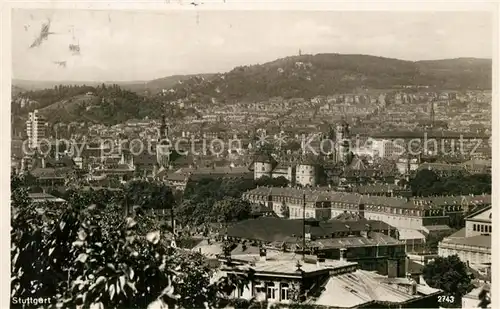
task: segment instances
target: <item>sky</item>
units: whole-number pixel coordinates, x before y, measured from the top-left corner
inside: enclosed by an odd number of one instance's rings
[[[157,11],[123,11],[14,9],[12,13],[12,70],[14,79],[58,81],[143,81],[172,75],[225,72],[237,66],[263,63],[284,57],[298,54],[300,49],[303,54],[331,53],[352,54],[366,54],[408,60],[423,60],[465,57],[492,58],[492,36],[493,15],[486,12],[454,12],[294,11]],[[54,33],[38,47],[29,48],[48,19],[51,23],[50,31]],[[69,44],[80,44],[80,55],[73,55],[69,49]],[[53,63],[66,61],[66,68]]]

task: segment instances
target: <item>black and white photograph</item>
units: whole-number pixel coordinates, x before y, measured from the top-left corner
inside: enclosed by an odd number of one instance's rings
[[[225,9],[223,0],[217,7],[201,2],[164,3],[163,9],[122,9],[112,6],[10,7],[10,75],[7,79],[10,101],[10,132],[1,132],[10,150],[10,207],[10,236],[10,308],[129,308],[133,309],[214,308],[492,308],[492,213],[493,141],[495,85],[498,3],[482,9],[433,10],[355,9]]]

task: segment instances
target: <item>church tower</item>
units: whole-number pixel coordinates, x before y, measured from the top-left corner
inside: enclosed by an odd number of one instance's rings
[[[350,136],[350,132],[349,125],[343,117],[342,120],[337,124],[335,132],[336,134],[336,139],[335,143],[336,147],[335,151],[336,159],[335,157],[336,162],[342,162],[346,164],[350,163],[350,142],[349,140]]]
[[[159,129],[158,140],[156,148],[157,152],[157,162],[160,167],[167,168],[169,165],[171,149],[171,143],[169,137],[168,127],[166,123],[166,118],[163,114],[161,125]]]

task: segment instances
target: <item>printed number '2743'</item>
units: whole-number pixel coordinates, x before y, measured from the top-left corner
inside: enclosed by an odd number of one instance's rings
[[[443,302],[450,303],[454,303],[455,299],[454,296],[441,295],[439,296],[438,297],[438,302],[443,303]]]

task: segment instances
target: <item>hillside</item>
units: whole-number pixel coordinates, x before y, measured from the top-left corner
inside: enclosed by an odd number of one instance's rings
[[[492,63],[489,59],[464,58],[415,62],[364,55],[316,54],[287,57],[263,64],[237,67],[227,73],[217,74],[183,75],[171,76],[146,82],[133,82],[110,85],[86,86],[67,86],[63,84],[48,89],[19,93],[13,99],[27,98],[36,102],[23,108],[14,101],[12,110],[14,115],[22,115],[35,108],[41,109],[43,113],[59,121],[78,119],[115,124],[131,118],[156,117],[163,111],[163,103],[170,101],[189,98],[191,102],[210,105],[213,99],[226,104],[236,101],[257,101],[279,96],[285,98],[299,97],[308,99],[318,95],[327,95],[342,92],[351,92],[356,89],[364,88],[375,89],[393,89],[403,85],[424,85],[436,90],[484,90],[491,89],[492,73],[491,69]],[[15,87],[29,89],[34,86],[25,80],[18,84],[13,80]],[[95,98],[85,97],[86,92],[95,92]],[[167,90],[160,97],[154,94],[161,94],[163,89]],[[45,84],[34,82],[38,86]],[[146,90],[149,95],[143,96]]]
[[[198,76],[206,78],[210,78],[214,76],[214,74],[201,74],[199,75],[177,75],[160,78],[145,82],[132,82],[128,83],[118,82],[117,84],[123,89],[140,93],[147,91],[151,93],[158,93],[165,89],[169,89],[173,87],[179,83],[179,82],[183,82],[195,77]]]
[[[491,89],[492,79],[492,59],[462,58],[458,58],[456,59],[452,59],[425,61],[419,61],[415,63],[419,68],[424,78],[428,78],[434,82],[438,87],[446,89],[487,89]]]
[[[81,121],[102,123],[110,125],[120,123],[132,118],[141,118],[152,115],[159,115],[163,110],[162,103],[154,98],[148,98],[142,97],[134,92],[122,89],[117,85],[108,86],[102,85],[97,87],[83,86],[57,86],[51,89],[24,92],[16,97],[12,100],[12,114],[13,118],[20,116],[26,116],[28,112],[37,109],[51,122],[62,122]],[[24,100],[28,100],[33,103],[21,107],[18,102]]]
[[[193,77],[173,87],[175,91],[168,95],[170,99],[182,98],[192,94],[198,96],[202,101],[204,97],[214,97],[222,101],[241,100],[262,100],[276,96],[281,96],[285,98],[298,97],[308,98],[318,95],[326,95],[341,92],[348,92],[357,88],[390,89],[400,85],[425,85],[439,89],[491,89],[491,60],[479,59],[457,59],[413,62],[373,56],[361,55],[318,54],[288,57],[259,65],[245,66],[238,67],[227,73],[214,75],[210,78]]]
[[[203,74],[199,75],[177,75],[169,76],[148,81],[103,81],[38,81],[15,79],[12,80],[13,89],[13,93],[17,94],[26,91],[34,91],[52,88],[56,86],[87,85],[85,86],[96,87],[103,84],[108,85],[118,85],[122,89],[140,93],[144,93],[145,90],[155,93],[159,92],[163,89],[169,89],[178,83],[189,79],[195,76],[202,76],[209,77],[214,74]]]

